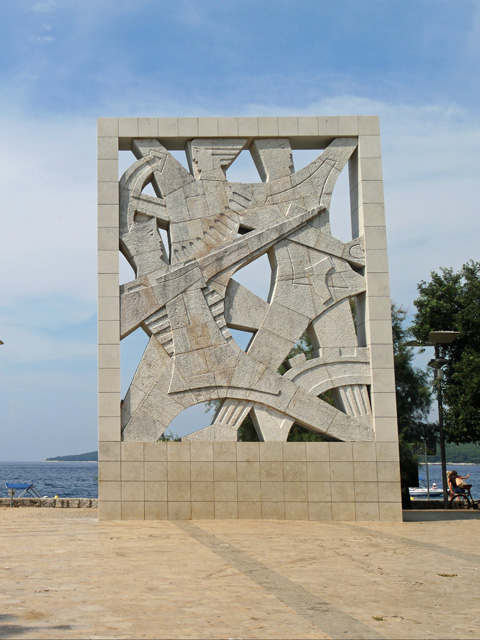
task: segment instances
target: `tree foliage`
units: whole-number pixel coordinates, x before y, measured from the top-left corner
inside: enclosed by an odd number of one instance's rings
[[[447,361],[444,367],[445,377],[442,385],[444,404],[445,430],[447,441],[457,443],[480,442],[480,262],[469,261],[457,271],[450,268],[442,268],[437,272],[432,272],[430,282],[421,281],[418,287],[419,295],[415,302],[417,310],[411,329],[414,336],[421,342],[427,342],[430,331],[459,331],[460,335],[452,344],[441,346],[441,354]]]

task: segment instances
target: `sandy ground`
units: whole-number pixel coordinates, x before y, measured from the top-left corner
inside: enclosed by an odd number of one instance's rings
[[[480,638],[480,513],[408,512],[404,523],[349,523],[242,521],[148,522],[98,522],[95,509],[16,509],[0,508],[0,637],[11,638],[405,638]]]

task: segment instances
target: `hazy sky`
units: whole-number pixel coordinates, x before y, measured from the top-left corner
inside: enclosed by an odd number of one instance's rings
[[[469,259],[479,259],[478,195],[480,134],[479,100],[480,4],[477,0],[364,0],[231,0],[194,2],[183,0],[18,0],[2,3],[0,27],[0,110],[1,260],[0,337],[6,344],[0,347],[0,460],[30,460],[96,449],[96,117],[109,116],[379,115],[381,120],[392,299],[412,311],[417,282],[442,265],[458,268]],[[343,234],[342,215],[346,214],[345,181],[340,181],[332,212],[333,231]],[[126,373],[131,376],[142,340],[135,336],[121,351]],[[200,426],[201,410],[190,417],[190,430]],[[296,168],[309,160],[298,155]]]

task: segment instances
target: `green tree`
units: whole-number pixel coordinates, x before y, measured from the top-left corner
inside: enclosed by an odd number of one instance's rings
[[[442,268],[437,272],[432,272],[430,282],[422,281],[418,284],[419,297],[414,301],[417,309],[411,329],[414,336],[421,342],[426,342],[430,331],[451,330],[459,331],[460,335],[452,344],[441,346],[441,356],[446,359],[444,380],[442,384],[444,404],[445,430],[447,441],[455,443],[480,442],[480,262],[469,261],[456,271],[450,268]]]

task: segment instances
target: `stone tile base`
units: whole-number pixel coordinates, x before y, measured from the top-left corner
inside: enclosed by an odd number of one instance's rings
[[[398,447],[396,442],[282,443],[190,442],[146,443],[136,442],[102,442],[99,451],[99,516],[101,520],[263,519],[274,520],[363,521],[398,521],[402,520]]]

